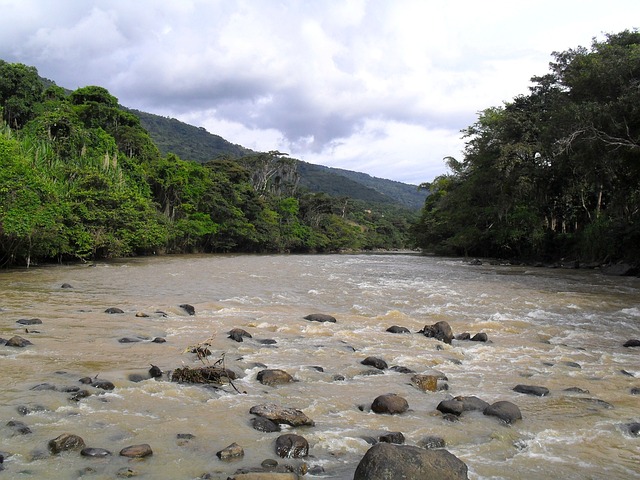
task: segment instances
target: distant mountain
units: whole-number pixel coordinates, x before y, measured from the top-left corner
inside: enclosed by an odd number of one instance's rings
[[[334,196],[345,196],[369,202],[392,204],[398,204],[413,210],[418,210],[423,206],[427,193],[418,190],[417,186],[371,176],[367,174],[313,164],[298,160],[299,185],[313,192],[322,192]],[[141,124],[149,133],[163,155],[174,153],[182,159],[203,163],[221,156],[237,158],[257,153],[259,153],[232,143],[217,135],[211,134],[201,127],[196,127],[174,119],[135,110],[127,109],[140,118]]]

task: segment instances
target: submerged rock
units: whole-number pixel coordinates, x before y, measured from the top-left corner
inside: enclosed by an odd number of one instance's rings
[[[549,389],[545,387],[539,386],[527,385],[519,384],[514,387],[513,390],[519,393],[536,396],[540,396],[540,397],[549,395]]]
[[[359,463],[354,475],[354,480],[426,479],[455,480],[468,480],[466,464],[445,449],[433,450],[428,450],[413,446],[396,445],[385,443],[378,443],[369,449]]]
[[[640,347],[640,339],[631,339],[624,343],[623,347],[628,347],[626,348],[635,347]]]
[[[400,334],[407,334],[411,333],[410,330],[405,327],[398,326],[394,325],[386,329],[386,332]]]
[[[111,451],[102,448],[87,447],[82,449],[80,453],[83,456],[95,458],[102,458],[113,455]]]
[[[42,324],[43,323],[41,319],[35,318],[31,318],[33,319],[18,319],[16,323],[27,326],[36,325]]]
[[[318,313],[313,313],[315,314],[310,314],[304,317],[303,318],[307,320],[312,321],[324,323],[326,322],[331,323],[336,323],[336,318],[330,315]]]
[[[116,307],[110,307],[105,310],[105,313],[110,314],[122,314],[125,312],[121,309]]]

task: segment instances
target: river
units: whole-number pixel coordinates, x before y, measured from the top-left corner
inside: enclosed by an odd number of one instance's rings
[[[365,438],[400,430],[412,446],[430,434],[444,438],[447,449],[467,464],[471,479],[640,479],[640,438],[628,434],[622,425],[640,421],[640,397],[631,390],[640,387],[640,349],[622,347],[627,340],[640,337],[640,278],[608,277],[594,271],[466,264],[463,260],[404,254],[356,255],[210,255],[146,257],[82,265],[58,265],[0,272],[0,337],[22,336],[34,344],[24,348],[1,346],[2,386],[0,393],[0,450],[5,456],[3,478],[67,478],[112,479],[130,468],[140,478],[165,479],[226,478],[238,469],[256,467],[266,458],[275,458],[274,443],[279,433],[261,433],[250,426],[250,407],[272,402],[299,409],[315,421],[315,426],[284,429],[304,436],[310,444],[307,466],[325,469],[320,478],[349,479],[369,446]],[[185,366],[204,365],[189,348],[205,342],[210,344],[209,364],[221,359],[240,376],[233,384],[218,389],[131,377],[145,375],[152,363],[166,372]],[[479,412],[464,413],[458,422],[445,421],[436,406],[450,395],[475,395],[490,403],[505,399],[518,405],[524,418],[509,427]],[[411,385],[410,374],[387,370],[379,375],[367,375],[371,368],[359,363],[367,356],[381,357],[391,366],[403,366],[419,373],[437,371],[447,375],[448,391],[426,393]],[[82,457],[75,451],[52,456],[47,453],[47,442],[65,432],[80,435],[88,446],[109,449],[114,455],[103,459]],[[416,333],[425,325],[447,320],[455,334],[486,332],[489,343],[454,340],[451,346]],[[375,396],[394,392],[408,400],[410,410],[402,415],[379,415],[368,410]],[[80,386],[79,379],[86,376],[112,381],[116,389],[73,401],[67,387]],[[272,387],[259,384],[255,375],[266,366],[287,371],[297,381]],[[121,448],[149,443],[154,455],[134,462],[118,455]],[[231,462],[220,461],[215,453],[236,441],[245,450],[244,458]],[[518,383],[548,387],[550,395],[538,398],[512,391]],[[226,337],[231,328],[243,328],[254,337],[239,343]],[[337,323],[309,322],[302,317],[311,313],[331,314]],[[32,432],[23,436],[6,424],[11,420],[23,422]],[[407,327],[411,335],[385,332],[392,325]],[[39,318],[43,324],[24,326],[17,320]],[[55,386],[55,390],[32,389],[43,382]],[[108,307],[122,308],[123,314],[105,314]],[[195,306],[195,315],[189,315],[180,304]],[[135,343],[119,343],[125,337],[143,340]],[[298,465],[300,461],[278,459],[280,463]],[[151,342],[156,337],[166,339],[166,343]]]

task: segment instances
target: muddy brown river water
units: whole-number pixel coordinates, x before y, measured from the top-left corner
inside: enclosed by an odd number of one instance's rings
[[[640,279],[605,276],[595,271],[483,265],[474,267],[461,260],[406,254],[366,255],[244,255],[148,257],[85,265],[51,266],[0,272],[0,338],[24,337],[34,344],[23,349],[0,345],[0,451],[6,459],[0,477],[27,479],[58,478],[113,479],[129,468],[141,479],[194,479],[206,474],[222,480],[240,468],[257,467],[266,458],[275,458],[274,441],[279,434],[258,432],[250,426],[250,407],[267,402],[300,409],[315,421],[315,426],[284,430],[304,436],[311,445],[307,465],[325,470],[318,478],[349,479],[369,446],[365,438],[399,430],[412,446],[431,434],[445,439],[447,449],[467,463],[471,479],[640,479],[640,439],[626,432],[624,424],[640,421],[640,396],[631,393],[640,386],[640,348],[623,348],[624,341],[640,337]],[[152,363],[166,372],[182,367],[203,365],[188,348],[203,342],[210,343],[210,363],[220,358],[241,377],[234,382],[241,395],[230,386],[214,389],[150,379],[132,382],[132,375],[145,375]],[[524,418],[510,427],[480,413],[464,413],[458,422],[446,422],[435,406],[450,395],[475,395],[490,403],[505,399],[518,405]],[[381,357],[391,366],[403,366],[419,373],[438,371],[447,375],[449,390],[425,394],[410,384],[410,375],[389,370],[371,376],[360,362],[367,356]],[[88,446],[109,449],[114,455],[103,459],[81,457],[76,451],[53,456],[47,452],[48,441],[65,432],[80,435]],[[450,346],[416,333],[423,325],[447,320],[455,334],[486,332],[489,343],[455,341]],[[393,392],[406,398],[411,410],[401,415],[379,415],[367,410],[377,395]],[[65,388],[81,386],[79,379],[86,376],[112,381],[116,389],[73,401]],[[255,380],[262,365],[287,371],[297,381],[270,388]],[[123,447],[145,443],[150,445],[154,455],[134,462],[118,455]],[[234,442],[244,447],[243,459],[223,463],[215,453]],[[548,387],[549,396],[536,397],[513,392],[518,383]],[[240,343],[227,338],[227,332],[237,326],[254,336]],[[333,314],[337,323],[310,322],[302,318],[309,313]],[[22,421],[32,432],[23,436],[6,423]],[[404,326],[414,334],[390,334],[385,330],[392,325]],[[23,326],[17,320],[39,318],[43,324]],[[197,314],[190,316],[180,305],[192,304]],[[55,386],[55,390],[32,389],[43,382]],[[105,314],[108,307],[122,308],[123,314]],[[134,343],[119,343],[125,337],[141,339]],[[177,435],[187,433],[194,438],[178,440]],[[278,460],[296,466],[300,461]],[[158,336],[167,343],[151,342]]]

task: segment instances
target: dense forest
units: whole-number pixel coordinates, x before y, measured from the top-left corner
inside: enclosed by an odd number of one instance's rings
[[[448,172],[427,185],[431,191],[414,232],[422,249],[444,254],[557,261],[561,259],[583,262],[640,261],[640,34],[635,30],[607,35],[604,41],[593,40],[590,50],[584,47],[554,53],[549,74],[533,77],[529,95],[520,95],[502,106],[489,108],[480,113],[476,122],[465,130],[466,146],[462,159],[447,158]]]
[[[173,154],[162,155],[138,117],[120,106],[116,98],[100,86],[88,86],[69,92],[49,81],[43,82],[35,68],[21,64],[11,64],[0,60],[0,105],[2,120],[0,128],[0,266],[25,265],[46,261],[84,260],[166,252],[331,252],[349,250],[406,248],[411,245],[408,234],[413,213],[396,205],[367,203],[346,197],[306,191],[298,186],[297,162],[281,152],[251,152],[240,149],[244,156],[218,155],[203,163],[184,160]]]

